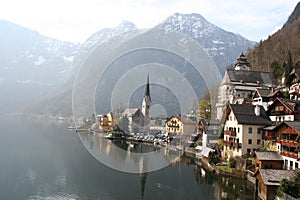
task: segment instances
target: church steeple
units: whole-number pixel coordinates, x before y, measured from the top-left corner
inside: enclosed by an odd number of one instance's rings
[[[151,99],[150,95],[150,91],[149,80],[149,72],[147,76],[147,81],[146,86],[145,93],[144,97],[149,96],[150,100]]]
[[[149,77],[149,73],[147,76],[147,80],[145,92],[142,103],[142,113],[144,116],[144,125],[147,125],[150,121],[150,109],[151,103],[150,90]]]

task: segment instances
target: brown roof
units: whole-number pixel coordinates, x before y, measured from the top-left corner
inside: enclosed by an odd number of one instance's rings
[[[263,181],[265,185],[269,185],[278,186],[280,185],[280,181],[284,179],[290,180],[291,181],[295,179],[297,175],[297,172],[292,170],[284,170],[266,169],[259,169],[259,174],[260,172]]]
[[[279,152],[271,151],[266,151],[262,152],[256,151],[255,153],[256,157],[260,160],[268,160],[283,161],[283,159]]]
[[[254,111],[255,106],[246,104],[230,104],[224,119],[225,121],[230,112],[229,113],[230,109],[234,114],[239,124],[259,125],[270,125],[272,124],[270,119],[269,119],[261,105],[260,108],[260,115],[258,116],[257,117]]]

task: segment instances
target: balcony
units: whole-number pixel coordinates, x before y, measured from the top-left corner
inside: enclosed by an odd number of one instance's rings
[[[240,143],[235,143],[237,142],[233,143],[233,147],[237,148],[241,148],[242,146],[242,144]]]
[[[296,147],[300,144],[299,143],[293,140],[281,140],[283,139],[276,141],[282,145],[290,147]]]
[[[271,117],[272,116],[276,116],[285,115],[285,112],[282,110],[276,110],[278,111],[274,110],[270,112]]]
[[[289,91],[289,94],[299,94],[299,89],[298,89],[295,87],[291,87]]]
[[[225,146],[232,146],[233,145],[233,141],[228,141],[224,140],[223,143]]]
[[[286,151],[282,151],[279,153],[283,156],[290,157],[291,158],[298,159],[298,153],[290,152]]]
[[[273,135],[262,135],[262,139],[267,140],[273,140],[277,138]]]
[[[236,131],[230,130],[226,130],[225,129],[224,134],[230,136],[234,136],[235,138],[236,134]]]

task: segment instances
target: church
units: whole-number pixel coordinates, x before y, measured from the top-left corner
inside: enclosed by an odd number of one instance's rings
[[[123,113],[122,112],[122,117],[127,117],[129,123],[128,124],[128,128],[129,132],[142,132],[149,131],[150,116],[151,98],[150,93],[149,74],[147,76],[147,80],[144,97],[143,97],[141,110],[138,108],[129,108],[125,109]]]

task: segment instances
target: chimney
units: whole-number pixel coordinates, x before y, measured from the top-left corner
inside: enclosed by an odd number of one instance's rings
[[[260,106],[259,105],[255,105],[254,112],[256,116],[260,116]]]

